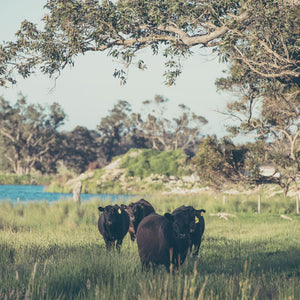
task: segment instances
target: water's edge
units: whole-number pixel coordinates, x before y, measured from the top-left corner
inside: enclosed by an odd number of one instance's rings
[[[72,199],[74,194],[70,193],[53,193],[45,192],[45,187],[37,185],[0,185],[0,202],[5,201],[9,201],[13,203],[17,203],[18,201],[22,202],[33,201],[43,201],[52,202],[54,201]],[[129,200],[129,198],[134,196],[125,195],[103,194],[81,194],[81,200],[84,201],[99,198],[104,201],[107,200],[115,201],[123,199],[125,200]]]

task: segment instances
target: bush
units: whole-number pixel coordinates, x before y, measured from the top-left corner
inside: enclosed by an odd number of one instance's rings
[[[42,175],[44,176],[36,175],[32,175],[26,174],[26,175],[6,174],[0,174],[0,184],[3,185],[29,185],[33,184],[40,185],[45,185],[50,183],[53,178],[49,175]]]
[[[142,179],[149,176],[153,174],[169,176],[179,176],[189,174],[186,166],[182,163],[186,161],[186,157],[184,153],[181,149],[170,151],[166,151],[162,152],[150,149],[141,151],[141,153],[134,157],[127,155],[121,163],[120,167],[126,169],[126,176],[131,177],[135,176]]]

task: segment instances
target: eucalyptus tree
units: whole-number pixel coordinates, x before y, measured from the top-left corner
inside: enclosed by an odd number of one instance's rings
[[[170,118],[168,110],[166,106],[169,101],[170,100],[160,95],[156,95],[153,100],[147,100],[143,102],[144,110],[147,112],[145,116],[137,115],[133,115],[133,120],[137,127],[145,138],[145,139],[151,143],[151,148],[161,151],[174,150],[180,148],[188,152],[194,152],[200,141],[202,127],[208,122],[204,117],[191,112],[190,108],[183,104],[178,105],[179,114],[176,116],[177,111],[174,108],[171,113],[173,117]]]
[[[193,165],[199,176],[202,183],[213,186],[218,189],[221,189],[229,183],[248,182],[252,182],[254,176],[249,179],[247,173],[255,171],[255,165],[249,165],[257,160],[252,160],[248,154],[249,146],[236,146],[230,139],[226,138],[218,139],[215,135],[203,137],[197,153],[192,159]]]
[[[93,131],[81,126],[77,126],[71,131],[62,133],[63,138],[62,143],[62,151],[63,155],[62,160],[66,167],[78,173],[81,173],[87,170],[90,163],[97,161],[99,149],[98,134],[94,131]]]
[[[13,172],[19,175],[28,174],[34,169],[44,171],[55,171],[55,163],[60,157],[58,147],[58,140],[59,136],[58,129],[63,123],[65,118],[65,114],[59,104],[54,103],[47,109],[38,104],[28,104],[25,97],[21,95],[14,105],[12,105],[2,97],[0,97],[0,135],[2,151],[5,158],[9,163]]]
[[[300,136],[300,100],[299,77],[290,78],[285,76],[281,78],[263,77],[242,65],[237,59],[231,63],[229,75],[225,78],[219,78],[216,82],[217,87],[221,90],[225,90],[233,92],[237,100],[227,103],[227,112],[223,112],[238,121],[233,125],[228,127],[228,131],[235,136],[242,134],[246,134],[253,137],[258,141],[256,147],[252,146],[252,151],[257,151],[260,155],[255,155],[257,160],[256,164],[267,165],[272,165],[274,169],[274,173],[265,178],[264,181],[278,183],[284,190],[286,194],[292,182],[297,185],[300,174]],[[298,42],[294,41],[293,44],[286,46],[292,48]],[[290,53],[294,55],[299,55],[296,53]],[[272,32],[268,32],[270,37]]]
[[[263,78],[274,78],[282,80],[299,80],[299,0],[250,0],[246,1],[234,0],[206,0],[202,1],[172,0],[121,0],[117,1],[75,0],[47,0],[45,7],[46,12],[42,20],[43,26],[38,26],[27,20],[23,21],[19,30],[16,34],[17,41],[3,43],[0,48],[0,64],[1,86],[17,80],[16,74],[20,74],[25,78],[39,69],[50,76],[58,74],[68,65],[73,65],[77,55],[89,52],[103,52],[120,59],[125,67],[115,71],[114,75],[124,83],[127,77],[126,67],[133,64],[142,69],[147,68],[140,50],[146,47],[151,48],[154,55],[161,54],[167,58],[164,68],[166,84],[173,84],[181,72],[181,58],[191,56],[196,48],[209,47],[218,52],[221,59],[231,62],[235,60],[240,62],[244,70],[253,72]]]
[[[278,183],[284,190],[286,194],[292,182],[297,185],[300,175],[300,92],[298,88],[294,83],[282,83],[278,81],[271,80],[270,82],[256,82],[255,85],[245,85],[236,80],[230,81],[221,81],[218,83],[220,88],[235,90],[240,96],[238,100],[228,104],[228,109],[226,113],[232,117],[238,119],[238,126],[231,126],[228,129],[234,136],[245,133],[254,137],[257,141],[257,147],[252,146],[252,151],[256,151],[261,155],[256,155],[257,164],[274,166],[274,173],[265,178],[266,181]]]
[[[119,100],[106,117],[101,118],[100,122],[97,127],[97,131],[99,134],[99,151],[103,153],[109,162],[113,156],[122,154],[126,152],[131,148],[150,148],[161,151],[173,150],[181,148],[188,152],[194,152],[200,141],[202,127],[207,123],[207,120],[203,117],[191,112],[189,108],[183,104],[179,105],[179,115],[174,117],[177,112],[174,108],[171,114],[166,104],[170,100],[162,96],[158,95],[152,100],[147,100],[143,102],[143,112],[132,111],[130,103],[124,100]]]
[[[131,107],[130,103],[124,100],[119,100],[109,112],[109,114],[105,117],[101,118],[100,122],[97,127],[100,137],[100,147],[105,156],[107,161],[111,161],[112,157],[118,155],[122,154],[128,150],[128,141],[126,146],[125,141],[128,137],[131,132],[132,128],[131,124],[132,124],[130,116],[131,111]]]

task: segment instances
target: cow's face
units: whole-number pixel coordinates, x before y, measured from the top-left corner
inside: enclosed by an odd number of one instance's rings
[[[127,208],[127,212],[130,218],[130,222],[133,222],[135,219],[136,209],[137,211],[135,203],[131,203]]]
[[[98,207],[98,210],[103,212],[105,221],[107,225],[111,225],[117,223],[120,218],[120,217],[124,211],[124,208],[121,206],[117,205],[111,206],[113,205],[109,205],[105,207]]]
[[[172,227],[173,233],[175,238],[179,239],[183,239],[187,237],[185,235],[181,233],[181,230],[178,222],[176,222],[176,218],[171,214],[169,213],[165,213],[164,216],[168,221],[172,223]]]
[[[127,208],[127,212],[130,218],[130,227],[132,228],[134,235],[137,228],[137,227],[142,218],[143,214],[144,204],[140,203],[131,203]]]
[[[173,214],[174,218],[174,225],[176,229],[180,234],[186,236],[184,237],[188,237],[191,233],[195,231],[196,225],[199,221],[199,219],[197,216],[196,211],[194,208],[190,207],[184,207],[184,208],[180,210]]]

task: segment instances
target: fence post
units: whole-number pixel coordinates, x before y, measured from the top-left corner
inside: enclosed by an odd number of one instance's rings
[[[81,200],[80,197],[82,187],[82,185],[81,181],[79,181],[75,183],[73,187],[73,198],[74,202],[78,203],[79,205]]]
[[[261,206],[261,194],[259,194],[258,197],[258,214],[260,214]]]
[[[296,213],[299,214],[299,196],[297,193],[296,198]]]
[[[222,201],[223,205],[225,205],[226,200],[226,196],[224,194],[223,197],[223,203]]]

